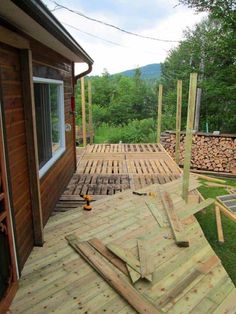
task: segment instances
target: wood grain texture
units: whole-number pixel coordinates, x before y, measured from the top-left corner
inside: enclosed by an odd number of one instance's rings
[[[13,211],[14,211],[16,228],[16,239],[19,257],[19,268],[21,270],[29,254],[33,247],[34,241],[31,202],[29,170],[27,158],[26,134],[24,105],[21,85],[20,60],[19,50],[5,46],[0,43],[0,65],[1,69],[7,69],[10,71],[2,77],[2,90],[3,112],[5,119],[5,123],[7,142],[7,151],[9,160],[10,172],[10,182],[9,182],[12,195]],[[14,104],[17,104],[18,114],[16,113]],[[17,146],[11,144],[17,142]],[[24,196],[24,202],[20,201]],[[20,215],[16,213],[21,213]]]
[[[120,275],[112,268],[108,264],[104,262],[96,251],[92,250],[90,246],[84,242],[80,242],[73,240],[71,242],[70,238],[67,238],[69,243],[77,252],[83,256],[83,257],[108,283],[110,285],[139,313],[143,314],[145,313],[154,314],[160,313],[156,307],[150,302],[143,297],[133,286],[129,284],[127,280]]]

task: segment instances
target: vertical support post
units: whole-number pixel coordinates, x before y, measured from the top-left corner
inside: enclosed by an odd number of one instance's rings
[[[87,143],[86,137],[87,139],[86,132],[86,116],[85,99],[85,92],[84,77],[82,77],[81,80],[81,96],[82,112],[82,128],[83,142],[83,146],[85,147]]]
[[[185,141],[184,162],[183,179],[182,192],[182,196],[186,203],[188,200],[189,181],[190,169],[191,159],[192,139],[192,135],[194,119],[195,105],[196,98],[197,80],[197,73],[191,73],[190,76],[189,92],[188,105],[188,110],[187,123]]]
[[[25,118],[26,137],[27,143],[27,149],[28,161],[29,169],[30,189],[32,204],[33,227],[34,229],[34,244],[38,246],[42,246],[44,242],[43,235],[43,221],[41,203],[39,176],[38,149],[37,143],[36,124],[35,112],[33,79],[32,60],[32,55],[31,50],[25,49],[20,50],[21,67],[22,85],[23,98]]]
[[[182,80],[178,80],[177,83],[177,101],[176,120],[176,137],[175,156],[175,160],[177,164],[179,164],[180,158],[180,141],[181,123],[181,117],[182,99]]]
[[[90,144],[93,144],[93,128],[92,111],[92,91],[91,82],[92,81],[88,80],[88,99],[89,115],[89,126],[90,140]]]
[[[157,112],[158,110],[157,123],[157,141],[158,145],[160,143],[161,133],[161,127],[162,111],[162,104],[163,90],[163,86],[161,83],[159,86],[158,101],[158,105]]]
[[[195,119],[194,124],[194,129],[195,131],[199,131],[199,128],[200,114],[201,98],[202,90],[201,88],[197,88],[196,105]]]

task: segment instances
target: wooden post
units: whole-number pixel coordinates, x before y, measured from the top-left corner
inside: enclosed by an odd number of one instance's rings
[[[158,102],[158,106],[157,111],[158,111],[157,124],[157,141],[158,145],[160,143],[161,133],[161,126],[162,110],[162,100],[163,90],[163,86],[161,83],[159,86]]]
[[[86,134],[86,116],[85,99],[85,90],[84,81],[84,77],[82,77],[81,80],[81,96],[82,112],[82,126],[83,142],[83,146],[85,147],[87,143],[86,138],[87,137]]]
[[[88,99],[89,115],[89,126],[90,140],[90,144],[93,144],[93,129],[92,112],[92,93],[91,82],[92,81],[88,80]]]
[[[44,242],[43,235],[43,221],[41,203],[41,199],[39,177],[38,149],[37,143],[36,124],[35,112],[34,95],[33,79],[32,60],[32,55],[31,50],[24,49],[20,51],[21,67],[22,87],[24,108],[25,120],[26,135],[27,147],[27,153],[29,169],[30,189],[32,204],[33,227],[34,229],[34,245],[42,246]]]
[[[195,105],[196,98],[197,80],[197,73],[191,73],[190,76],[189,94],[188,103],[188,110],[187,123],[185,140],[184,161],[183,177],[182,196],[183,198],[187,203],[188,199],[189,179],[190,171],[191,157],[192,139],[192,135],[194,119]]]
[[[197,88],[196,103],[195,119],[194,124],[194,129],[195,131],[199,131],[199,128],[200,114],[201,98],[202,90],[201,88]]]
[[[176,138],[175,155],[175,160],[178,165],[179,163],[179,159],[180,159],[179,155],[180,143],[181,122],[181,116],[182,98],[182,80],[178,80],[177,83],[177,102],[176,119]]]

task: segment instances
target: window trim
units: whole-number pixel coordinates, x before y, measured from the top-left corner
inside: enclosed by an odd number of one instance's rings
[[[65,135],[65,124],[64,103],[64,82],[60,80],[51,79],[38,77],[33,77],[33,83],[39,83],[54,84],[59,85],[59,110],[60,128],[60,132],[61,146],[49,160],[45,163],[41,169],[39,169],[39,179],[41,179],[46,173],[56,162],[62,155],[65,151],[66,150]]]

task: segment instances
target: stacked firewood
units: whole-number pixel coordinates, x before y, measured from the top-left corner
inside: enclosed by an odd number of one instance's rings
[[[208,136],[200,134],[194,134],[193,137],[192,155],[191,162],[191,167],[194,169],[221,172],[232,173],[236,173],[236,137],[220,136]],[[175,153],[175,133],[164,133],[164,135],[162,138],[162,143],[164,147],[170,154],[174,159]],[[180,148],[180,165],[183,165],[184,153],[184,139],[185,135],[181,133]]]

